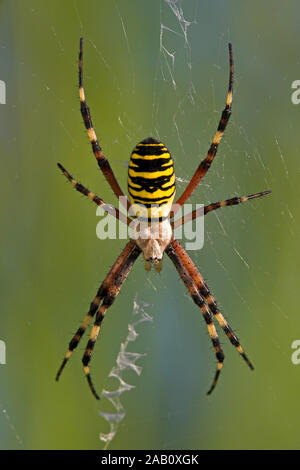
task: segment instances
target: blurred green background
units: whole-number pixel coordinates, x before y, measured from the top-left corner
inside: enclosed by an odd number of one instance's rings
[[[298,1],[247,2],[207,0],[164,1],[154,0],[35,1],[5,0],[0,2],[0,77],[7,85],[6,105],[0,105],[1,161],[1,312],[0,339],[6,341],[7,365],[0,365],[0,445],[2,449],[103,449],[99,434],[110,431],[108,424],[98,413],[115,411],[106,399],[96,403],[90,392],[82,371],[81,358],[88,338],[84,338],[57,384],[54,379],[68,343],[83,318],[101,282],[126,242],[118,240],[98,241],[95,232],[98,219],[93,204],[74,191],[57,169],[57,161],[107,202],[115,203],[115,198],[96,165],[80,115],[77,85],[77,60],[79,37],[84,36],[84,62],[85,88],[98,138],[122,186],[126,190],[127,162],[135,144],[151,134],[163,140],[174,156],[178,196],[208,148],[224,105],[228,80],[228,41],[233,43],[235,70],[233,114],[213,166],[191,201],[205,203],[271,188],[273,195],[208,215],[205,221],[205,242],[203,250],[190,252],[256,368],[251,373],[220,330],[220,338],[227,358],[215,394],[206,397],[217,364],[201,313],[190,299],[168,258],[161,273],[146,273],[140,258],[107,316],[90,365],[97,389],[117,387],[117,380],[107,379],[132,321],[133,301],[149,303],[146,309],[154,321],[137,326],[138,338],[127,350],[147,355],[136,363],[143,367],[141,376],[126,371],[123,378],[135,388],[120,397],[126,413],[109,448],[115,449],[299,448],[299,419],[300,367],[291,362],[292,342],[300,338],[300,319],[298,313],[299,271],[299,127],[300,105],[291,104],[292,82],[300,78],[299,31],[300,6]]]

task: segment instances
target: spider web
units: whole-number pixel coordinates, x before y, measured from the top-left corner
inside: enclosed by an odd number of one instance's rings
[[[119,353],[116,360],[116,366],[113,367],[109,374],[109,378],[117,379],[119,383],[117,388],[112,390],[102,389],[101,397],[109,400],[112,404],[116,411],[112,413],[100,412],[99,415],[103,417],[110,425],[110,429],[109,433],[100,432],[100,439],[105,442],[104,449],[107,449],[117,432],[120,422],[124,419],[126,412],[121,400],[123,393],[131,390],[136,387],[130,384],[125,381],[124,374],[126,378],[126,371],[133,371],[138,375],[140,375],[143,368],[135,363],[146,354],[129,352],[127,348],[137,339],[138,333],[135,328],[140,324],[146,322],[152,322],[153,318],[148,314],[146,310],[149,305],[142,301],[138,302],[136,297],[134,301],[133,310],[133,320],[128,326],[128,334],[125,340],[121,345]]]
[[[152,120],[144,127],[124,108],[116,118],[120,132],[113,143],[118,155],[125,144],[132,147],[142,136],[153,135],[159,138],[174,151],[177,191],[178,195],[183,191],[195,168],[187,164],[190,155],[197,156],[194,165],[204,158],[219,119],[226,95],[228,75],[227,42],[231,39],[230,30],[219,29],[215,46],[208,48],[206,43],[199,44],[197,35],[202,26],[201,18],[203,3],[197,0],[161,0],[153,3],[159,6],[159,13],[153,21],[157,39],[153,47],[156,60],[153,66],[152,93],[151,107],[146,109]],[[160,298],[158,294],[164,292],[163,282],[160,277],[146,276],[143,291],[137,291],[132,307],[132,315],[128,328],[128,333],[121,342],[114,366],[110,371],[100,404],[99,413],[102,419],[99,423],[99,435],[105,449],[109,448],[129,413],[126,407],[126,392],[139,393],[143,363],[146,353],[139,349],[136,340],[145,335],[146,325],[157,325],[157,318],[150,315],[151,306],[158,308]],[[191,253],[196,265],[203,265],[212,291],[219,300],[217,285],[224,285],[235,299],[237,309],[242,311],[260,331],[266,328],[265,320],[255,313],[244,295],[232,266],[228,267],[227,258],[232,257],[246,279],[250,277],[253,289],[260,298],[264,297],[263,288],[256,284],[253,273],[253,265],[244,245],[233,236],[238,226],[245,236],[252,219],[262,211],[251,204],[236,212],[236,222],[230,208],[214,212],[206,226],[204,251]],[[265,161],[261,146],[252,142],[247,130],[236,121],[234,116],[235,96],[241,85],[247,86],[248,79],[239,75],[236,67],[233,112],[229,125],[231,136],[238,136],[240,141],[238,149],[225,135],[214,163],[196,195],[202,199],[198,203],[214,202],[223,198],[247,194],[236,172],[231,173],[236,160],[241,162],[240,173],[254,178],[257,174],[263,175],[257,190],[271,188],[272,172]],[[126,10],[131,3],[114,0],[115,20],[123,37],[118,45],[127,56],[130,78],[130,92],[134,100],[138,95],[142,80],[139,75],[132,25],[129,20],[135,12]],[[130,93],[122,87],[118,73],[95,35],[86,40],[86,47],[92,47],[101,66],[108,71],[115,94],[114,99],[120,99]],[[52,38],[62,56],[69,56],[68,48],[54,24],[49,25],[40,10],[32,8],[32,14],[50,28]],[[54,104],[64,102],[59,93],[51,87],[50,83],[34,70],[30,73]],[[196,410],[198,405],[198,393],[193,394],[192,388],[198,389],[195,370],[190,376],[185,375],[182,380],[187,390],[190,408]],[[280,138],[274,135],[274,165],[281,165],[285,179],[290,175],[286,157],[282,150]],[[18,446],[23,446],[23,440],[15,426],[8,406],[4,404],[1,408],[1,417],[14,435]],[[58,124],[73,148],[79,147],[77,137],[65,120],[60,118]],[[83,37],[89,28],[77,1],[73,5]],[[278,211],[289,216],[291,222],[288,228],[292,236],[296,237],[293,227],[294,215],[287,203],[283,203]],[[162,423],[183,415],[184,411],[174,405],[161,419]],[[273,305],[278,315],[284,320],[287,316],[274,298]],[[208,62],[212,65],[209,70],[202,70],[201,61],[207,63],[207,48],[213,54]],[[190,131],[186,122],[199,122],[199,134]],[[219,302],[222,311],[230,312],[230,298]],[[200,89],[197,79],[204,74],[207,87]],[[127,164],[122,155],[116,163],[124,170]],[[174,445],[171,437],[161,444],[166,448]],[[70,111],[77,116],[78,109],[74,90],[74,108]],[[275,347],[280,349],[279,337],[271,337]],[[253,58],[260,45],[259,37],[253,47]],[[205,330],[198,338],[207,347]],[[107,400],[111,411],[103,411],[102,403]],[[213,370],[214,360],[213,352],[210,350],[210,369]],[[179,282],[175,285],[181,293],[186,292]],[[189,308],[192,301],[186,293],[185,300]],[[33,107],[33,113],[42,105],[37,102]],[[139,377],[128,379],[132,371]],[[165,403],[172,398],[172,393],[168,393]],[[257,269],[264,271],[263,262]],[[238,330],[239,318],[234,320]],[[186,357],[183,351],[177,356]],[[76,69],[76,64],[74,59],[74,74]],[[56,154],[61,151],[55,147]],[[218,185],[216,196],[216,180]],[[172,317],[178,314],[174,311]]]

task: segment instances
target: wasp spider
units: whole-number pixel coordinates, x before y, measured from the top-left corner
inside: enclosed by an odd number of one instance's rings
[[[89,367],[92,354],[105,314],[114,301],[137,258],[143,253],[146,270],[150,270],[152,263],[157,271],[161,270],[164,252],[171,259],[193,300],[201,310],[214,348],[218,363],[213,382],[208,392],[209,395],[215,388],[223,365],[224,355],[213,320],[215,318],[235,348],[252,370],[253,366],[244,351],[236,335],[227,322],[220,311],[217,304],[206,283],[193,262],[181,245],[173,236],[173,228],[199,216],[198,211],[193,211],[183,220],[170,221],[171,206],[175,196],[175,178],[173,164],[170,153],[163,143],[151,137],[140,142],[134,149],[131,155],[128,172],[128,190],[130,198],[129,202],[119,185],[98,141],[92,122],[90,111],[85,98],[82,69],[83,53],[83,41],[81,37],[79,57],[79,90],[81,113],[91,144],[93,152],[99,167],[117,197],[122,197],[123,203],[128,210],[132,206],[145,208],[147,221],[140,237],[130,239],[105,278],[90,306],[88,313],[69,344],[69,348],[55,379],[58,380],[63,369],[94,316],[95,319],[82,360],[84,371],[90,388],[94,396],[99,399],[91,378]],[[211,166],[231,114],[233,78],[233,66],[232,47],[229,43],[229,84],[226,102],[216,133],[206,156],[199,165],[183,193],[177,200],[177,207],[183,205],[194,191]],[[107,204],[103,200],[74,179],[62,165],[57,165],[76,190],[85,195],[96,204],[129,226],[133,220]],[[210,204],[204,207],[204,214],[226,206],[235,205],[270,193],[270,190],[234,198]],[[137,229],[140,217],[134,219]],[[136,216],[142,215],[137,212]]]

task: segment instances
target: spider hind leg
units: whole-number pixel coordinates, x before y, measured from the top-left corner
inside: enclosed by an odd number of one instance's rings
[[[82,359],[83,369],[92,393],[97,400],[101,399],[97,393],[92,380],[89,367],[89,363],[91,359],[95,344],[99,334],[102,322],[108,309],[112,305],[138,256],[140,255],[141,251],[134,241],[130,240],[113,267],[116,266],[116,273],[113,279],[106,283],[106,287],[103,293],[103,298],[102,303],[98,308],[95,321]]]
[[[190,277],[196,285],[201,295],[205,300],[210,310],[218,322],[233,346],[234,346],[251,370],[255,370],[253,365],[245,353],[240,343],[238,338],[220,311],[215,300],[203,278],[199,272],[197,268],[184,249],[177,240],[173,240],[171,244],[176,254],[179,258],[181,263],[187,271]]]
[[[218,357],[219,353],[223,354],[211,317],[213,314],[230,341],[252,371],[254,368],[244,351],[237,337],[219,310],[215,300],[198,270],[184,249],[177,240],[173,239],[166,250],[166,252],[174,264],[179,274],[191,295],[194,301],[201,309],[205,319],[210,336],[213,342],[214,347],[218,360],[218,365],[216,375],[208,394],[212,393],[217,383],[223,363],[224,358]]]
[[[141,252],[134,240],[130,240],[125,247],[117,259],[103,282],[98,290],[97,294],[90,306],[89,312],[73,337],[69,343],[69,347],[56,376],[56,380],[58,381],[62,372],[70,357],[73,351],[78,345],[83,335],[96,313],[96,319],[82,360],[85,374],[92,392],[97,399],[99,399],[92,382],[90,375],[88,364],[91,358],[92,351],[100,329],[100,326],[106,311],[110,306],[119,292],[135,261]]]
[[[215,351],[216,357],[218,361],[217,368],[213,382],[207,394],[211,394],[215,388],[217,384],[223,364],[224,360],[224,355],[218,336],[213,320],[212,314],[209,309],[204,300],[197,286],[191,277],[188,271],[182,262],[175,249],[172,241],[168,247],[167,246],[166,252],[169,257],[175,266],[179,274],[191,296],[195,304],[201,309],[203,317],[206,323],[207,329]]]

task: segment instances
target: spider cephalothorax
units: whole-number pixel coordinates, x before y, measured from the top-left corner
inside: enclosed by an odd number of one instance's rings
[[[161,221],[147,222],[148,221],[136,219],[133,223],[134,226],[133,237],[137,245],[143,253],[145,264],[145,268],[148,272],[151,268],[151,263],[153,263],[157,271],[160,272],[162,267],[162,259],[165,250],[171,241],[172,237],[172,230],[170,222],[168,218]]]
[[[95,320],[82,360],[85,374],[93,395],[99,399],[90,376],[89,364],[94,346],[97,339],[104,316],[118,294],[136,259],[143,252],[146,270],[150,270],[152,262],[157,271],[161,270],[162,256],[165,252],[173,263],[196,305],[201,309],[215,352],[218,362],[216,373],[208,395],[214,390],[224,361],[224,356],[214,323],[213,318],[219,323],[224,332],[251,369],[254,368],[243,350],[237,337],[221,313],[214,298],[199,271],[180,243],[173,236],[172,228],[195,218],[201,214],[197,210],[192,212],[182,220],[170,223],[169,216],[175,193],[175,178],[173,164],[169,151],[162,143],[151,137],[137,144],[131,155],[128,174],[128,186],[130,201],[124,195],[98,142],[84,94],[82,68],[83,40],[80,38],[79,67],[79,92],[81,111],[95,157],[102,172],[116,195],[134,217],[134,220],[109,205],[81,184],[75,181],[65,168],[60,163],[58,166],[77,191],[85,195],[96,204],[132,228],[133,224],[133,235],[114,264],[98,290],[96,295],[85,318],[69,344],[69,348],[58,372],[56,378],[58,380],[63,369],[94,316]],[[229,84],[226,102],[217,130],[207,154],[198,167],[185,190],[176,203],[178,208],[186,202],[208,170],[215,156],[231,113],[233,76],[233,68],[232,47],[229,43],[229,59],[230,65]],[[236,197],[204,206],[204,215],[219,208],[244,202],[270,193],[270,191],[264,191],[247,196]]]

